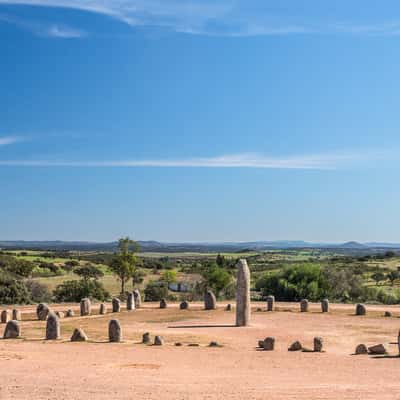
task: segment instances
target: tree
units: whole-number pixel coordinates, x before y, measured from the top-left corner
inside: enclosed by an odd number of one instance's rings
[[[118,247],[118,252],[114,256],[110,263],[109,267],[112,272],[117,276],[121,283],[121,294],[125,293],[125,285],[128,280],[132,278],[136,271],[139,264],[139,259],[135,254],[139,249],[139,244],[127,237],[119,239]]]
[[[138,268],[136,268],[132,276],[132,281],[133,287],[134,287],[139,284],[143,283],[145,275],[145,272],[141,270]]]
[[[392,286],[393,286],[395,281],[399,279],[400,279],[400,273],[399,271],[391,270],[386,276],[389,281],[390,281]]]
[[[165,270],[162,274],[160,281],[164,282],[165,283],[168,288],[170,284],[176,282],[177,280],[177,271],[175,270]]]
[[[223,289],[229,286],[232,280],[232,275],[224,268],[220,267],[215,263],[211,262],[207,262],[202,266],[202,270],[201,274],[203,278],[203,283],[204,289],[212,289],[215,293],[217,297]]]
[[[378,270],[376,272],[371,275],[371,277],[376,283],[377,286],[379,282],[385,280],[385,275],[382,271]]]
[[[97,266],[88,264],[90,265],[85,265],[81,267],[74,269],[74,273],[81,277],[83,280],[87,281],[91,279],[97,280],[102,277],[104,276],[104,274]]]

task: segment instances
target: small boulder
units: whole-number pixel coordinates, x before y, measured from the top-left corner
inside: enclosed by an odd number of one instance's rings
[[[355,314],[358,316],[361,316],[366,315],[366,309],[364,305],[362,304],[358,304],[357,303],[356,308]]]
[[[377,345],[373,345],[375,346],[368,347],[368,350],[369,354],[380,355],[385,354],[387,353],[386,349],[383,344],[379,344]]]
[[[167,308],[167,304],[166,299],[161,299],[160,302],[160,306],[159,304],[160,309],[164,309]]]
[[[303,312],[308,312],[308,310],[309,304],[307,299],[302,299],[300,303],[300,311]]]
[[[142,343],[145,344],[149,344],[151,340],[150,335],[150,334],[151,333],[147,332],[143,334],[142,339]]]
[[[87,341],[88,339],[88,338],[84,331],[80,328],[76,328],[73,333],[70,340],[72,341],[70,342],[78,342]]]
[[[47,304],[43,303],[39,303],[36,309],[36,313],[39,320],[44,321],[46,320],[48,315],[50,311],[50,309]]]
[[[264,348],[264,340],[259,340],[258,343],[258,347],[260,348]]]
[[[180,303],[180,308],[181,310],[185,310],[189,308],[189,303],[186,301],[184,301]]]
[[[122,340],[122,330],[120,324],[118,320],[117,320],[114,319],[109,322],[109,341],[112,342],[121,342]]]
[[[392,315],[392,313],[388,311],[385,311],[384,316],[387,317],[391,317]]]
[[[355,350],[355,354],[357,355],[368,354],[368,350],[365,344],[361,344],[357,345],[357,346]]]
[[[288,349],[288,351],[300,351],[302,350],[302,346],[300,342],[298,341],[296,341],[292,343]]]
[[[106,314],[107,312],[107,305],[105,303],[101,303],[99,309],[99,314],[102,315]]]
[[[314,350],[312,351],[317,352],[322,352],[323,346],[323,339],[320,337],[315,337],[313,343],[314,347],[313,348]]]
[[[164,341],[162,337],[157,335],[156,337],[155,335],[154,341],[154,345],[156,346],[160,346],[164,344]]]
[[[66,317],[73,317],[75,316],[75,312],[71,309],[69,309],[66,313]]]
[[[231,304],[227,304],[225,310],[227,311],[231,311],[232,309],[232,305]]]
[[[329,312],[329,300],[327,299],[323,299],[321,302],[321,309],[322,313],[325,313]]]
[[[3,338],[6,339],[14,339],[20,337],[21,332],[20,329],[20,325],[18,321],[16,320],[10,320],[9,322],[8,320],[4,333]]]
[[[275,342],[275,338],[273,337],[267,337],[263,342],[263,346],[262,346],[264,350],[269,351],[273,351],[274,349]]]
[[[175,346],[180,347],[182,346],[182,343],[181,342],[177,342],[176,341]]]
[[[219,342],[213,341],[212,341],[209,343],[209,347],[221,347],[223,346],[218,343]]]

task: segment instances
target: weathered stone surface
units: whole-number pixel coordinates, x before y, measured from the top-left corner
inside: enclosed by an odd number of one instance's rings
[[[12,320],[19,321],[22,319],[20,310],[17,309],[13,309],[12,314]]]
[[[237,276],[236,306],[236,326],[245,326],[249,325],[250,321],[251,312],[250,303],[250,271],[248,267],[246,259],[239,260],[237,265],[238,269]]]
[[[189,303],[186,301],[184,301],[180,303],[180,308],[181,310],[188,309],[189,307]]]
[[[120,299],[116,298],[113,298],[112,301],[112,312],[115,313],[120,312],[121,310],[121,304]]]
[[[46,325],[46,340],[55,340],[60,338],[60,324],[58,316],[53,312],[50,312],[48,315]]]
[[[264,340],[259,340],[258,342],[258,346],[259,348],[263,348],[264,346]]]
[[[91,314],[91,302],[89,298],[83,298],[80,303],[80,312],[81,316],[86,316]]]
[[[212,341],[209,343],[209,347],[221,347],[223,346],[216,341]]]
[[[64,312],[60,311],[56,311],[56,314],[59,319],[63,319],[65,315]]]
[[[73,317],[75,316],[75,312],[71,309],[69,309],[66,314],[66,317]]]
[[[99,309],[99,314],[103,315],[107,313],[107,305],[105,303],[101,303]]]
[[[160,336],[156,335],[158,336],[155,336],[154,341],[154,345],[159,346],[163,345],[164,343],[164,339]]]
[[[36,309],[36,313],[39,320],[45,321],[50,311],[50,309],[47,304],[43,303],[39,303]]]
[[[302,299],[300,302],[300,311],[303,312],[308,312],[309,304],[307,299]]]
[[[127,295],[126,309],[129,311],[133,310],[135,309],[135,305],[134,294],[129,292]]]
[[[135,308],[140,308],[141,306],[141,294],[139,290],[140,289],[134,289],[133,293],[134,297],[135,304]]]
[[[388,311],[385,311],[384,316],[387,317],[391,317],[392,315],[392,313]]]
[[[274,350],[275,340],[275,338],[273,337],[268,337],[262,342],[263,344],[263,349],[267,351],[271,351]]]
[[[20,325],[18,321],[16,320],[9,320],[6,325],[3,337],[5,339],[12,339],[20,337],[21,332],[20,329]]]
[[[357,316],[361,316],[366,315],[366,309],[364,305],[362,304],[357,304],[356,306],[356,310],[355,312]]]
[[[207,290],[204,296],[204,308],[207,310],[212,310],[216,309],[216,297],[214,293],[210,290]]]
[[[315,337],[313,341],[314,348],[313,346],[314,353],[315,352],[321,352],[323,348],[323,339],[320,337]]]
[[[143,334],[142,339],[142,343],[146,344],[150,343],[151,340],[150,335],[150,334],[151,333],[147,332]]]
[[[72,341],[70,342],[78,342],[87,341],[88,339],[88,338],[85,332],[80,328],[76,328],[73,333],[70,340]]]
[[[167,308],[167,303],[165,299],[161,299],[160,304],[160,308],[163,309]]]
[[[355,352],[356,355],[367,354],[368,352],[368,350],[365,344],[360,344],[356,347]]]
[[[369,347],[368,346],[368,350],[369,354],[374,354],[379,355],[386,354],[387,352],[385,346],[382,344],[378,344],[376,345],[373,346]]]
[[[321,310],[324,314],[325,313],[329,312],[329,300],[327,299],[323,299],[321,302]]]
[[[11,311],[7,309],[1,312],[1,323],[6,323],[11,320]]]
[[[267,311],[271,312],[274,311],[275,305],[275,297],[272,295],[268,295],[266,301],[267,299]]]
[[[224,309],[227,311],[231,311],[232,309],[232,305],[231,304],[227,304],[226,308]]]
[[[298,341],[294,341],[296,342],[292,343],[288,349],[288,351],[298,351],[302,350],[302,346],[300,342]]]
[[[109,322],[109,341],[112,342],[121,342],[122,340],[122,329],[118,320],[117,320],[114,319]]]

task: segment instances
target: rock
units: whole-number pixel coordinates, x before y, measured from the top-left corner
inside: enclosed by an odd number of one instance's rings
[[[288,349],[288,351],[298,351],[302,350],[302,346],[300,342],[298,341],[294,341],[296,342],[292,343]]]
[[[46,328],[46,340],[56,340],[60,338],[60,324],[58,316],[53,312],[49,312],[47,319]]]
[[[323,299],[321,302],[321,310],[324,314],[325,313],[329,312],[329,300],[327,299]]]
[[[259,340],[258,343],[258,347],[260,348],[264,348],[264,340]]]
[[[363,344],[359,344],[356,348],[355,350],[355,354],[357,355],[366,354],[368,353],[368,351],[367,347]]]
[[[175,346],[179,347],[183,345],[182,344],[181,342],[177,342],[176,341]]]
[[[139,289],[134,289],[133,293],[134,297],[135,304],[135,308],[140,308],[141,306],[141,295]]]
[[[366,315],[366,309],[364,305],[362,304],[357,304],[356,306],[356,310],[355,312],[357,316],[361,316]]]
[[[385,311],[384,316],[387,317],[391,317],[392,315],[392,313],[388,311]]]
[[[107,305],[105,303],[101,303],[99,309],[99,314],[102,315],[106,314],[107,312]]]
[[[262,348],[267,351],[272,351],[274,350],[275,338],[271,337],[268,337],[262,342],[263,344]]]
[[[164,309],[167,308],[167,303],[165,299],[161,299],[160,304],[160,309]]]
[[[55,313],[59,319],[60,319],[64,318],[64,312],[60,311],[56,311],[56,313]]]
[[[122,330],[120,324],[118,320],[117,320],[114,319],[109,322],[109,341],[112,342],[121,342],[122,340]]]
[[[263,309],[259,307],[259,308],[256,309],[256,312],[262,312],[263,310]]]
[[[313,343],[314,344],[313,351],[316,352],[322,352],[323,346],[323,339],[320,337],[315,337]]]
[[[238,261],[237,283],[236,298],[236,326],[245,326],[249,325],[250,321],[251,312],[250,303],[250,271],[248,267],[247,262],[244,258]]]
[[[225,310],[227,311],[231,311],[232,309],[232,305],[231,304],[227,304]]]
[[[213,341],[212,341],[209,343],[209,347],[221,347],[223,346],[218,343],[219,342]]]
[[[12,320],[19,321],[22,319],[21,314],[21,312],[17,309],[13,309],[12,314]]]
[[[1,323],[6,323],[11,320],[11,311],[7,309],[1,312]]]
[[[157,335],[156,337],[155,335],[154,341],[154,345],[159,346],[163,345],[164,343],[164,341],[162,337]]]
[[[71,309],[69,309],[66,313],[66,317],[74,317],[75,315],[74,311]]]
[[[112,311],[113,313],[117,313],[121,311],[121,304],[120,299],[116,298],[113,298],[112,301]]]
[[[83,298],[80,303],[80,312],[81,316],[87,316],[91,314],[91,302],[89,298]]]
[[[47,304],[43,303],[39,303],[36,309],[36,313],[39,320],[44,321],[46,320],[48,315],[50,311],[50,309]]]
[[[386,354],[387,353],[386,349],[383,344],[379,344],[377,345],[373,345],[375,346],[368,347],[368,350],[369,354],[373,354],[378,355]]]
[[[300,303],[300,311],[303,312],[308,312],[309,304],[307,299],[302,299]]]
[[[147,332],[143,334],[142,339],[142,343],[146,344],[150,343],[151,340],[150,335],[150,334],[151,333]]]
[[[73,333],[70,340],[72,341],[70,342],[78,342],[87,341],[88,339],[88,338],[84,331],[80,328],[76,328]]]
[[[126,309],[129,311],[133,310],[135,309],[135,305],[134,294],[129,292],[127,295]]]
[[[214,293],[210,290],[209,290],[205,293],[204,298],[204,306],[205,310],[212,310],[216,309],[216,298]]]
[[[180,303],[180,308],[181,310],[185,310],[189,308],[189,303],[186,301],[184,301]]]
[[[9,320],[6,325],[3,337],[5,339],[14,339],[20,337],[21,332],[20,329],[20,325],[18,321],[16,320]]]
[[[199,347],[199,344],[197,343],[189,343],[188,346],[191,347]]]
[[[275,297],[272,295],[268,295],[266,301],[267,299],[267,311],[270,312],[274,311],[275,305]]]

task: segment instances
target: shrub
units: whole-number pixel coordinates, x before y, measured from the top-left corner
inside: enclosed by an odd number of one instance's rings
[[[163,298],[167,298],[168,296],[168,289],[166,285],[162,282],[158,281],[150,281],[146,286],[144,293],[145,297],[145,301],[159,301]]]
[[[26,285],[23,281],[16,278],[11,275],[3,273],[5,274],[0,275],[0,304],[26,304],[30,303],[30,298],[28,289]]]
[[[55,299],[60,302],[79,302],[82,298],[86,297],[103,301],[109,298],[110,295],[101,282],[94,280],[87,280],[89,281],[81,280],[78,281],[72,280],[66,281],[59,285],[57,287],[53,292]]]
[[[47,286],[35,280],[28,280],[27,282],[26,280],[26,285],[29,292],[30,300],[36,303],[45,302],[50,302],[52,298],[52,296]]]

